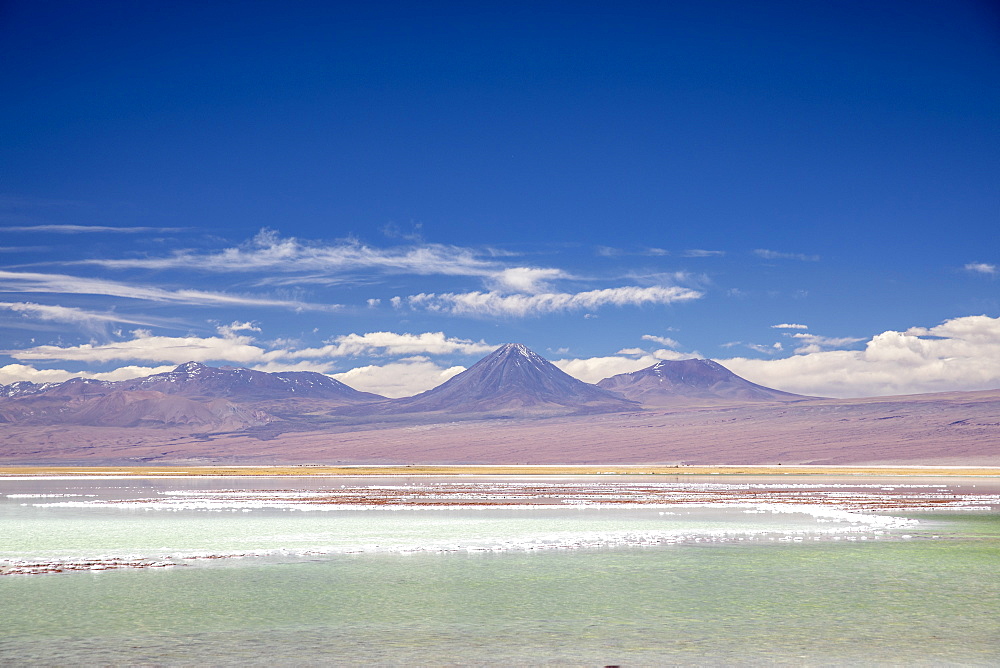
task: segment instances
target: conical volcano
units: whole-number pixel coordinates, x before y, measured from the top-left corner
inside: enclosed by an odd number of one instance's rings
[[[510,343],[501,347],[466,370],[437,387],[412,397],[391,402],[392,412],[443,412],[461,414],[481,413],[485,416],[509,415],[514,416],[547,415],[623,411],[637,408],[636,404],[617,395],[573,378],[521,344]]]
[[[735,374],[716,362],[704,359],[689,359],[677,361],[663,361],[635,372],[617,375],[599,381],[597,385],[645,405],[666,405],[704,400],[743,401],[793,401],[812,398],[781,391],[755,384]]]

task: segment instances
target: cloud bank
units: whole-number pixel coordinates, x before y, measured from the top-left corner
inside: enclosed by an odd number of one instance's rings
[[[817,351],[811,350],[783,359],[763,360],[735,358],[717,360],[732,371],[756,383],[792,392],[817,396],[846,397],[881,396],[930,392],[993,389],[1000,388],[1000,318],[978,315],[956,318],[931,328],[913,327],[903,332],[886,331],[870,339],[863,350],[854,351],[838,350]]]

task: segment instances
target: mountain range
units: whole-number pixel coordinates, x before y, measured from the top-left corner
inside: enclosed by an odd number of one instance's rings
[[[577,380],[521,344],[511,343],[502,346],[442,385],[411,397],[394,399],[356,390],[324,374],[312,372],[266,372],[234,367],[211,367],[195,362],[183,363],[171,371],[123,381],[105,381],[77,378],[60,383],[36,384],[22,382],[0,387],[0,423],[138,426],[187,426],[200,428],[233,429],[269,426],[268,432],[302,429],[311,430],[318,425],[348,422],[449,419],[546,417],[641,410],[643,405],[657,406],[686,401],[789,401],[803,398],[754,384],[707,360],[664,361],[641,371],[608,378],[595,385]]]
[[[967,461],[976,457],[1000,462],[1000,392],[841,400],[801,396],[754,384],[710,360],[661,361],[651,367],[589,384],[575,379],[521,344],[506,344],[439,386],[415,396],[395,399],[356,390],[323,374],[308,372],[266,372],[188,362],[166,373],[117,382],[77,378],[60,383],[15,383],[0,387],[0,461],[98,460],[205,461],[297,461],[306,456],[327,461],[457,462],[480,461],[661,461],[681,451],[690,462],[711,455],[719,461],[754,461],[744,447],[789,461],[835,461],[841,448],[855,448],[861,461],[934,456],[943,461]]]

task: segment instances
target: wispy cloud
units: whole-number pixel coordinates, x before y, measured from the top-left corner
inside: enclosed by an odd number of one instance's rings
[[[809,329],[807,325],[791,323],[783,323],[781,324],[772,325],[771,328],[778,329],[785,329],[802,330]]]
[[[421,275],[456,275],[493,276],[505,268],[494,261],[482,259],[473,249],[437,244],[426,244],[385,249],[376,248],[351,239],[332,244],[306,242],[293,237],[281,237],[275,230],[263,229],[247,243],[214,252],[179,250],[165,257],[84,260],[79,262],[114,269],[189,269],[208,272],[258,272],[262,271],[316,274],[312,277],[318,282],[321,277],[359,270],[378,270]]]
[[[178,227],[147,227],[139,226],[125,227],[94,225],[52,224],[39,224],[37,225],[5,226],[0,228],[0,232],[21,232],[67,234],[90,233],[111,233],[128,234],[151,233],[173,233],[186,231],[192,228]]]
[[[689,249],[682,252],[682,257],[691,258],[720,257],[725,255],[725,251],[717,250],[693,249]]]
[[[979,262],[965,264],[964,269],[969,272],[992,276],[996,275],[1000,272],[997,265]]]
[[[654,247],[648,247],[630,250],[615,247],[605,246],[596,246],[594,251],[598,256],[607,257],[638,256],[661,257],[671,255],[670,251],[662,248]]]
[[[528,295],[521,294],[507,295],[495,291],[462,293],[423,293],[402,298],[394,298],[393,304],[402,306],[404,302],[412,308],[458,315],[522,317],[577,310],[594,309],[607,305],[618,306],[654,304],[662,305],[702,298],[703,293],[683,287],[638,287],[631,286],[572,293],[544,293]]]
[[[17,313],[23,317],[35,320],[60,322],[75,324],[89,330],[98,330],[111,323],[147,326],[157,326],[165,324],[163,320],[147,319],[140,319],[111,312],[96,312],[74,307],[68,307],[57,305],[48,305],[29,302],[0,302],[0,310],[5,310]]]
[[[58,274],[0,271],[0,291],[19,293],[81,294],[116,297],[155,302],[203,306],[239,306],[278,307],[299,310],[337,310],[340,305],[328,305],[312,304],[299,301],[240,295],[186,289],[180,290],[170,290],[118,282],[108,280]]]
[[[799,354],[817,352],[822,350],[843,348],[854,344],[863,341],[863,338],[851,337],[828,337],[805,333],[787,333],[784,335],[797,339],[804,344],[799,347],[795,348],[795,352]]]
[[[304,284],[327,285],[376,282],[381,275],[460,276],[479,278],[491,291],[535,293],[550,290],[551,281],[574,278],[560,268],[513,266],[505,259],[511,255],[491,248],[476,249],[450,245],[425,243],[380,249],[351,238],[332,243],[304,241],[293,237],[281,237],[276,231],[266,229],[244,244],[212,252],[178,250],[169,255],[156,257],[81,260],[70,263],[92,265],[115,270],[137,269],[156,270],[181,269],[213,273],[250,273],[267,274],[254,280],[257,286],[300,285]]]
[[[641,336],[642,341],[643,340],[654,342],[671,348],[676,348],[681,344],[672,338],[646,334]]]
[[[254,344],[251,338],[242,336],[188,337],[174,337],[154,336],[147,330],[135,330],[131,340],[99,344],[92,343],[66,347],[51,345],[44,345],[22,350],[0,351],[18,360],[53,361],[71,361],[93,363],[102,363],[126,360],[138,360],[179,364],[189,361],[228,361],[242,364],[267,362],[282,357],[285,351],[268,351]]]
[[[820,261],[820,255],[811,255],[799,253],[788,253],[765,249],[756,249],[752,252],[761,258],[769,260],[786,259],[805,261]]]

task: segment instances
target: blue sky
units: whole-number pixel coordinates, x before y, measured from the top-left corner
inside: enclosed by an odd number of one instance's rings
[[[95,3],[14,1],[0,7],[0,128],[0,383],[141,375],[190,359],[266,369],[311,369],[334,374],[358,388],[400,396],[432,387],[503,342],[520,341],[586,381],[637,369],[661,359],[710,356],[754,381],[801,393],[850,396],[1000,387],[1000,12],[988,2],[410,3]]]

